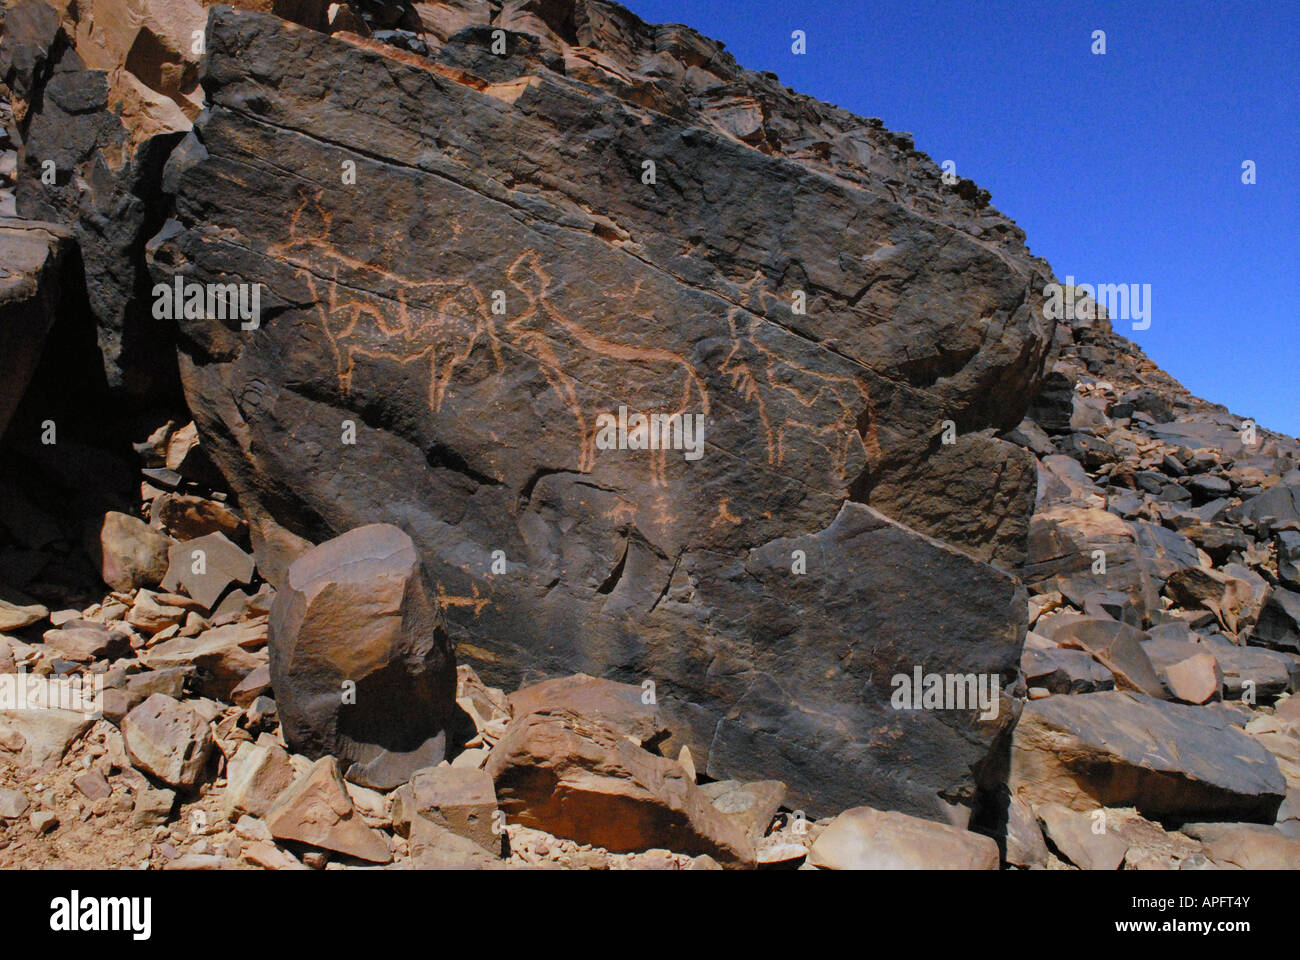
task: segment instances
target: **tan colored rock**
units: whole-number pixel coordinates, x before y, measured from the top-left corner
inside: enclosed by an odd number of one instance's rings
[[[562,712],[596,722],[647,747],[652,747],[666,738],[668,734],[655,705],[643,703],[643,690],[638,686],[582,674],[550,679],[521,689],[508,696],[511,714],[517,718],[539,711]]]
[[[423,818],[475,842],[491,854],[500,850],[501,841],[496,820],[497,804],[492,777],[483,769],[443,766],[418,771],[412,778],[408,789],[402,794],[403,816],[412,819]],[[410,811],[405,810],[406,802],[410,802]]]
[[[840,813],[818,836],[808,855],[808,863],[819,868],[841,870],[868,869],[941,869],[996,870],[999,864],[998,846],[992,839],[945,824],[937,823],[891,811],[880,811],[863,806]]]
[[[347,793],[334,758],[324,757],[314,763],[306,775],[301,777],[281,794],[267,814],[265,821],[276,839],[295,841],[372,862],[387,863],[392,857],[388,845],[380,834],[365,825]]]
[[[186,789],[196,785],[202,774],[214,744],[208,723],[185,704],[163,694],[154,693],[124,717],[121,729],[127,750],[135,765],[171,786]]]
[[[90,547],[92,560],[98,565],[103,581],[115,590],[129,591],[139,587],[158,585],[167,571],[168,550],[172,543],[171,539],[152,529],[143,520],[116,512],[109,512],[105,516]]]
[[[1216,658],[1210,653],[1201,653],[1166,667],[1165,676],[1166,684],[1176,699],[1189,704],[1202,704],[1220,697],[1223,685],[1223,675]]]
[[[1183,825],[1182,832],[1199,839],[1204,845],[1205,856],[1218,867],[1261,870],[1300,870],[1300,838],[1286,836],[1274,827],[1255,824],[1214,822]]]
[[[210,629],[194,637],[176,636],[140,653],[141,662],[153,670],[181,667],[198,667],[204,672],[201,688],[202,694],[229,701],[233,690],[258,668],[267,666],[267,655],[264,650],[248,648],[265,642],[265,624],[251,624],[246,622]]]
[[[1033,700],[1026,704],[1013,734],[1008,785],[1012,793],[1037,808],[1053,801],[1084,812],[1099,807],[1133,807],[1152,818],[1216,815],[1236,819],[1272,819],[1285,793],[1285,781],[1269,751],[1233,726],[1219,711],[1163,701],[1130,692],[1112,691]]]
[[[11,603],[0,599],[0,632],[4,632],[18,630],[36,623],[49,617],[49,610],[45,606],[37,604],[24,606]]]
[[[263,742],[240,744],[227,769],[227,787],[222,801],[229,817],[242,813],[264,818],[280,794],[292,784],[294,773],[287,752],[274,743]]]
[[[448,870],[469,870],[502,869],[505,865],[503,861],[489,853],[478,843],[422,817],[416,817],[412,824],[410,843],[411,865],[417,869]]]
[[[169,552],[169,562],[162,583],[163,589],[172,590],[182,588],[207,610],[212,610],[226,589],[236,583],[246,585],[251,583],[255,568],[254,559],[222,533],[216,532],[182,542],[172,543]]]
[[[779,781],[740,782],[736,781],[717,781],[700,787],[717,810],[731,819],[743,828],[752,843],[756,844],[766,833],[786,796],[787,786]]]
[[[93,718],[85,713],[60,709],[24,709],[20,710],[0,710],[0,746],[18,752],[21,765],[37,771],[46,771],[57,767],[69,748],[92,724]]]
[[[220,533],[231,540],[240,540],[247,536],[247,527],[244,521],[223,503],[193,495],[177,493],[166,493],[155,499],[150,519],[154,526],[161,526],[180,541],[188,541],[215,533]]]
[[[1049,853],[1038,820],[1029,804],[1014,797],[1009,800],[1006,834],[1006,862],[1011,865],[1028,868],[1045,866],[1049,858]]]
[[[1107,828],[1106,811],[1098,809],[1087,815],[1058,804],[1045,804],[1035,810],[1047,836],[1061,853],[1074,865],[1086,870],[1118,870],[1123,863],[1130,844],[1121,837]]]
[[[517,716],[490,755],[486,769],[495,782],[498,801],[510,821],[615,852],[631,852],[663,847],[684,854],[708,854],[728,866],[753,864],[754,851],[744,829],[715,808],[701,788],[689,781],[679,763],[647,752],[619,729],[564,711],[549,711]]]
[[[164,596],[147,590],[141,590],[137,595],[133,604],[126,617],[126,622],[143,633],[154,635],[170,627],[177,626],[184,622],[188,611],[182,606],[174,606],[163,601]]]

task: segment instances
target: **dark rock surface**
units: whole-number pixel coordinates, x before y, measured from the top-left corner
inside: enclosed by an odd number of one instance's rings
[[[832,719],[790,704],[823,697],[826,645],[852,644],[861,632],[886,632],[890,663],[929,664],[933,642],[915,624],[955,612],[938,604],[906,626],[842,607],[798,647],[803,664],[771,688],[761,665],[788,657],[751,618],[755,589],[727,573],[786,537],[834,541],[844,500],[868,495],[878,476],[905,476],[932,458],[945,419],[967,432],[1019,423],[1053,334],[1036,305],[1042,265],[1028,256],[1013,226],[990,234],[962,205],[928,206],[937,178],[905,204],[845,167],[838,176],[794,150],[757,149],[721,128],[709,103],[665,103],[662,112],[548,68],[546,55],[494,58],[471,30],[453,36],[433,63],[360,39],[328,38],[257,13],[213,11],[204,79],[210,107],[166,173],[176,190],[174,219],[150,245],[154,280],[262,283],[262,326],[246,332],[235,321],[181,320],[181,375],[200,430],[247,512],[315,541],[368,522],[397,523],[417,542],[461,652],[499,681],[578,670],[635,682],[653,678],[670,707],[689,717],[697,755],[712,775],[783,775],[803,790],[830,779],[844,796],[881,802],[889,774],[859,762],[870,751]],[[596,418],[627,410],[704,416],[704,453],[597,449]],[[1008,584],[990,610],[958,626],[961,673],[1015,664],[1018,625]],[[931,791],[969,793],[968,742],[941,722],[915,750],[938,759],[905,807],[933,814]],[[1030,503],[1018,494],[991,530],[969,529],[970,497],[953,495],[953,537],[1009,559]],[[881,163],[912,164],[869,124],[830,111]],[[882,693],[851,680],[873,663],[853,664],[833,712],[873,711]],[[796,745],[766,752],[716,728],[743,701],[747,742],[778,731]],[[597,3],[576,3],[586,42],[625,12]],[[806,124],[830,108],[784,94],[780,107]],[[1024,461],[1019,451],[985,438],[989,470]],[[719,69],[748,85],[770,84],[719,57]],[[776,590],[799,592],[788,555]],[[873,563],[857,563],[853,591],[870,581]],[[644,159],[657,163],[657,183],[641,183]],[[791,311],[796,289],[808,293],[807,315]],[[340,183],[344,162],[355,163],[357,185]],[[494,290],[504,291],[505,314],[491,313]],[[355,445],[340,441],[347,420],[356,425]],[[976,581],[1002,582],[970,565]]]

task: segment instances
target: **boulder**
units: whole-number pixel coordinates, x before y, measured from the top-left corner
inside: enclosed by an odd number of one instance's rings
[[[1162,699],[1167,695],[1164,687],[1142,644],[1148,635],[1127,624],[1114,620],[1094,618],[1082,618],[1069,623],[1054,631],[1052,639],[1063,647],[1085,650],[1113,674],[1116,688],[1131,690]]]
[[[1174,698],[1185,703],[1200,704],[1220,698],[1223,685],[1223,674],[1214,655],[1210,653],[1201,653],[1167,666],[1164,674],[1167,685]]]
[[[141,662],[153,670],[163,670],[175,668],[196,668],[198,672],[198,688],[204,695],[231,701],[234,690],[255,671],[268,663],[267,652],[257,649],[266,643],[266,624],[239,623],[210,629],[191,637],[176,636],[140,652]]]
[[[494,57],[482,32],[462,31],[427,59],[342,33],[326,36],[253,11],[213,8],[203,66],[208,108],[166,169],[174,216],[149,244],[150,282],[261,284],[262,325],[182,317],[178,367],[198,431],[249,522],[255,551],[265,523],[318,542],[369,523],[396,523],[409,532],[444,603],[449,635],[494,686],[580,671],[638,685],[650,679],[710,778],[781,778],[795,797],[832,807],[865,801],[934,814],[939,793],[967,796],[994,737],[951,718],[900,718],[875,683],[913,665],[965,674],[1014,670],[1024,611],[1013,612],[1014,584],[955,554],[925,569],[881,545],[912,536],[911,556],[945,550],[914,534],[851,531],[836,517],[861,512],[875,477],[911,475],[942,451],[936,437],[947,419],[964,435],[1016,426],[1035,391],[1057,330],[1041,313],[1043,265],[1028,253],[1016,226],[943,187],[936,167],[923,179],[875,124],[832,110],[843,133],[824,135],[827,113],[681,27],[665,48],[654,29],[600,2],[568,0],[542,42],[511,34],[517,55]],[[724,85],[764,106],[748,135],[662,76],[663,69],[698,78],[700,95]],[[708,432],[688,449],[638,449],[638,414],[677,412]],[[1013,496],[992,533],[977,529],[969,503],[952,512],[990,545],[1023,520],[1030,504]],[[793,574],[791,550],[825,546],[827,569]],[[606,444],[621,406],[634,423],[633,445]],[[831,602],[804,626],[792,613],[823,591]],[[658,184],[644,184],[631,158],[658,158]],[[925,203],[889,187],[887,168],[928,195]],[[590,66],[591,46],[627,63],[614,72]],[[356,163],[357,188],[338,189],[340,162]],[[827,157],[802,147],[798,129],[828,145]],[[811,293],[807,312],[792,310],[795,288]],[[772,209],[795,212],[778,232],[770,226]],[[429,230],[428,209],[459,232]],[[472,141],[445,137],[448,129],[475,130]],[[999,445],[990,465],[1019,457]],[[294,178],[262,163],[277,156]]]
[[[138,518],[115,512],[108,512],[91,543],[91,555],[105,582],[116,591],[129,592],[141,586],[153,587],[160,584],[168,569],[168,551],[172,541]]]
[[[824,869],[845,870],[953,869],[964,870],[996,870],[1000,864],[997,844],[990,838],[948,825],[924,820],[892,811],[879,811],[869,807],[857,807],[840,814],[819,834],[808,855],[808,864]]]
[[[161,586],[166,590],[173,591],[181,588],[208,610],[214,609],[219,599],[232,584],[250,585],[255,569],[254,559],[233,543],[220,531],[180,542],[173,543],[169,550],[169,563]]]
[[[1069,862],[1083,870],[1118,870],[1123,863],[1130,844],[1122,838],[1107,829],[1106,811],[1095,811],[1091,814],[1084,814],[1060,804],[1048,803],[1036,808],[1035,812],[1042,823],[1047,838]]]
[[[135,708],[123,719],[121,730],[126,748],[135,765],[172,787],[183,789],[193,788],[201,777],[214,744],[209,725],[187,705],[163,694],[155,693]]]
[[[707,854],[727,865],[753,865],[754,851],[745,829],[718,810],[678,763],[645,751],[616,729],[560,710],[543,711],[516,717],[493,749],[485,768],[495,784],[497,798],[509,821],[619,853],[661,848],[687,854]]]
[[[1256,623],[1248,638],[1249,643],[1300,654],[1300,593],[1277,586],[1269,590]]]
[[[390,788],[406,781],[416,769],[438,764],[446,754],[448,727],[454,721],[456,677],[454,657],[432,585],[426,579],[413,543],[403,531],[391,525],[377,524],[358,528],[308,551],[291,564],[285,582],[273,601],[270,623],[270,672],[285,738],[293,750],[315,758],[330,754],[349,764],[348,778],[375,788]]]
[[[445,766],[418,771],[412,778],[409,785],[398,790],[402,808],[401,819],[409,821],[423,819],[448,830],[454,834],[472,841],[490,853],[497,854],[501,847],[501,824],[497,822],[497,804],[492,777],[482,769]]]
[[[1196,818],[1222,817],[1272,823],[1287,788],[1273,756],[1219,715],[1203,708],[1170,703],[1135,693],[1116,691],[1030,701],[1025,707],[1012,739],[1009,784],[1012,794],[1034,805],[1056,802],[1082,812],[1099,807],[1136,807],[1144,816]]]
[[[336,760],[331,757],[322,757],[282,792],[266,815],[266,823],[275,839],[298,842],[375,863],[388,863],[393,857],[382,835],[365,824],[345,789]]]

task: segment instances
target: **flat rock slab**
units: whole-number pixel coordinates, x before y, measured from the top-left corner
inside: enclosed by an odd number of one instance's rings
[[[1027,703],[1013,736],[1009,785],[1013,794],[1035,805],[1056,802],[1077,810],[1105,807],[1135,807],[1147,817],[1221,817],[1272,823],[1287,788],[1274,757],[1217,713],[1203,708],[1165,702],[1139,694],[1115,691],[1040,699]]]
[[[217,532],[186,541],[172,543],[168,551],[169,562],[162,584],[163,589],[171,591],[181,588],[208,610],[214,609],[222,594],[233,584],[250,585],[255,569],[255,560],[221,533]]]
[[[990,838],[945,824],[924,820],[893,811],[881,811],[866,807],[858,807],[841,813],[821,832],[808,855],[808,863],[823,869],[844,870],[952,869],[963,870],[997,870],[1000,862],[997,844]]]

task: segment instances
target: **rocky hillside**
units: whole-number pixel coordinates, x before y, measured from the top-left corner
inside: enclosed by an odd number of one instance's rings
[[[29,697],[0,704],[0,862],[7,866],[724,868],[731,867],[1181,868],[1300,865],[1300,445],[1191,396],[1089,306],[1058,322],[1043,310],[1053,272],[971,181],[948,182],[908,136],[793,92],[682,25],[652,25],[604,0],[446,0],[434,3],[19,2],[5,10],[0,52],[8,188],[0,197],[0,671]],[[50,701],[69,686],[102,692],[93,711]]]

